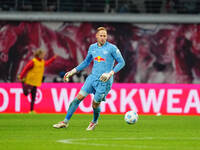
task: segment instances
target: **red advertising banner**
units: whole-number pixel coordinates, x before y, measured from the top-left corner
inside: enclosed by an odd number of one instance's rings
[[[137,110],[139,114],[155,114],[160,113],[166,115],[200,115],[200,85],[196,84],[113,84],[112,88],[106,99],[106,102],[101,102],[101,112],[105,114],[109,114],[113,113],[118,114],[123,114],[129,110]],[[83,84],[69,83],[43,83],[37,92],[35,104],[35,111],[38,113],[66,113],[70,103],[75,97],[78,93],[82,85]],[[23,95],[22,87],[20,83],[0,83],[0,113],[28,113],[30,109],[30,102],[31,100],[30,95],[27,97]],[[92,102],[93,95],[89,95],[79,106],[76,113],[92,113],[91,101]]]

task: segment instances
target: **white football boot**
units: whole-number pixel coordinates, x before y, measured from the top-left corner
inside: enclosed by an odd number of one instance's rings
[[[57,129],[62,128],[67,128],[69,125],[69,123],[64,123],[64,121],[62,121],[58,123],[53,125],[54,128],[59,128]]]
[[[89,126],[85,129],[88,131],[94,130],[97,125],[97,123],[90,122]]]

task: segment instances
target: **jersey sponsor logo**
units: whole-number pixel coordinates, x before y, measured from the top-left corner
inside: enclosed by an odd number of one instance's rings
[[[105,61],[105,59],[100,56],[98,56],[93,59],[98,62]]]

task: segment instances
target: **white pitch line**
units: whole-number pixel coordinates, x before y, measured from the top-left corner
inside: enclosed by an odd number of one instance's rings
[[[132,148],[155,148],[153,145],[153,147],[149,146],[139,145],[131,145],[125,144],[127,145],[117,144],[107,144],[93,143],[89,142],[91,143],[78,142],[78,141],[82,141],[82,139],[68,139],[64,140],[60,140],[56,142],[59,142],[67,144],[75,144],[82,145],[93,146],[97,146],[112,147],[117,147]],[[156,147],[156,148],[160,148],[159,149],[163,147]],[[86,139],[83,139],[84,142]],[[92,140],[91,138],[90,140]]]
[[[162,149],[160,148],[164,149],[164,147],[162,146],[150,146],[140,145],[120,144],[103,144],[94,142],[94,141],[103,140],[121,141],[128,140],[160,140],[195,140],[200,141],[200,137],[182,137],[178,138],[174,137],[137,137],[139,138],[136,137],[132,138],[86,138],[68,139],[58,140],[57,142],[68,144],[72,144],[85,145],[96,146],[113,147],[118,147],[135,148],[141,148],[148,149],[146,148]],[[86,141],[90,141],[93,140],[93,144],[92,142],[88,142]]]

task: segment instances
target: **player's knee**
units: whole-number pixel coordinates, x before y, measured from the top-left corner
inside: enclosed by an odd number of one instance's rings
[[[77,97],[78,100],[82,101],[82,100],[86,97],[80,94],[78,94]]]
[[[81,89],[76,98],[81,101],[89,94],[84,91],[82,90]]]
[[[95,103],[95,99],[92,103],[93,110],[94,109],[95,109],[99,107],[100,103],[96,102]]]

